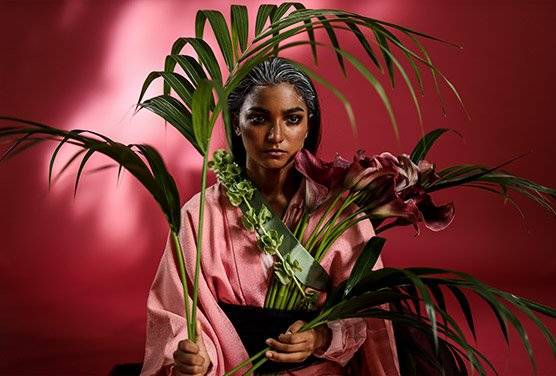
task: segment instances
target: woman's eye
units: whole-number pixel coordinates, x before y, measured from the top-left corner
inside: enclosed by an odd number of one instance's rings
[[[302,116],[298,115],[289,115],[286,120],[287,120],[288,123],[293,124],[298,124],[301,122],[302,118]]]
[[[263,124],[266,120],[264,116],[258,115],[250,115],[247,120],[251,123],[256,124]]]

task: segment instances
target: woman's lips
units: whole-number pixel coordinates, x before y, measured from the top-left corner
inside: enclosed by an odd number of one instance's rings
[[[283,150],[270,149],[268,150],[264,150],[264,154],[269,156],[273,158],[279,158],[287,154],[287,152]]]

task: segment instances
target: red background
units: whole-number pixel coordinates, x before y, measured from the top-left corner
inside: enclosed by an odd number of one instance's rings
[[[116,187],[115,171],[85,175],[75,200],[72,195],[74,173],[66,174],[48,192],[47,167],[52,146],[41,146],[0,166],[0,375],[48,375],[105,374],[116,363],[140,361],[143,353],[146,295],[168,233],[162,215],[142,187],[126,175]],[[165,130],[161,121],[147,112],[131,117],[142,82],[150,71],[160,69],[172,43],[177,37],[192,35],[195,10],[214,7],[228,13],[227,2],[150,1],[0,1],[0,113],[30,118],[65,128],[84,128],[98,130],[125,142],[149,142],[161,150],[178,182],[183,202],[199,189],[199,156],[169,128]],[[331,7],[347,9],[423,31],[463,46],[462,50],[427,42],[434,61],[458,87],[472,119],[467,119],[448,90],[443,90],[447,100],[448,116],[443,118],[428,75],[425,80],[426,92],[423,101],[425,128],[450,127],[464,133],[465,141],[452,134],[442,138],[429,157],[441,167],[460,162],[496,164],[523,153],[530,153],[509,167],[515,173],[552,187],[556,186],[554,171],[553,91],[556,84],[554,61],[556,7],[553,2],[490,1],[485,3],[409,0],[361,2],[333,1],[306,1],[308,7]],[[437,202],[455,201],[457,214],[452,226],[441,234],[423,231],[417,239],[408,228],[392,231],[383,257],[390,266],[429,265],[468,271],[488,283],[555,306],[554,218],[526,200],[518,199],[527,216],[525,222],[512,207],[493,195],[462,188],[437,196]],[[419,136],[417,118],[399,73],[395,92],[390,91],[401,130],[401,140],[397,143],[384,111],[368,84],[350,67],[348,81],[342,78],[330,53],[322,51],[320,72],[341,88],[352,102],[359,125],[359,138],[352,138],[343,108],[330,93],[321,88],[324,128],[321,156],[329,159],[336,150],[346,157],[359,147],[373,153],[382,151],[409,152]],[[526,355],[513,332],[508,350],[488,309],[477,304],[479,347],[492,359],[502,375],[531,375]],[[556,364],[547,346],[533,326],[527,324],[539,365],[538,375],[556,375]],[[308,61],[306,50],[300,49],[289,56]],[[249,9],[254,13],[258,2],[252,2]],[[342,38],[345,47],[353,40]]]

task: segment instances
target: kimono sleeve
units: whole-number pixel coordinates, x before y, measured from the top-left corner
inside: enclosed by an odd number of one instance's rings
[[[145,356],[141,376],[154,376],[171,375],[174,362],[173,355],[177,348],[179,341],[187,338],[187,324],[185,318],[184,300],[182,287],[176,267],[174,250],[170,240],[168,240],[147,300],[147,322]],[[215,371],[217,368],[218,358],[214,334],[207,319],[199,308],[197,314],[204,342],[212,364],[210,375],[216,375]],[[189,246],[188,236],[184,234],[191,230],[186,228],[182,232],[182,246]],[[192,300],[188,298],[190,306]]]
[[[178,274],[176,257],[172,242],[168,241],[148,297],[147,306],[147,333],[144,363],[141,376],[164,375],[170,374],[174,362],[173,355],[179,341],[187,338],[187,330],[182,285]],[[205,345],[212,365],[207,375],[220,375],[248,357],[246,352],[232,324],[218,305],[217,292],[210,289],[207,278],[214,278],[210,261],[206,256],[212,251],[218,253],[219,249],[211,249],[223,245],[210,243],[218,235],[213,232],[221,227],[222,215],[216,199],[217,187],[210,187],[207,191],[204,222],[203,251],[199,281],[197,317]],[[183,250],[184,259],[188,277],[189,294],[192,294],[193,279],[195,268],[198,209],[201,195],[197,194],[182,209],[182,221],[179,236]]]

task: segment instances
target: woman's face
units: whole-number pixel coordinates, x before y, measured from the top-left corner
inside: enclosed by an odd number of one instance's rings
[[[302,148],[308,133],[308,110],[304,100],[291,84],[283,83],[278,85],[266,86],[256,86],[247,96],[239,112],[238,125],[247,156],[246,162],[248,170],[256,165],[265,169],[281,169],[293,163],[295,155]]]

